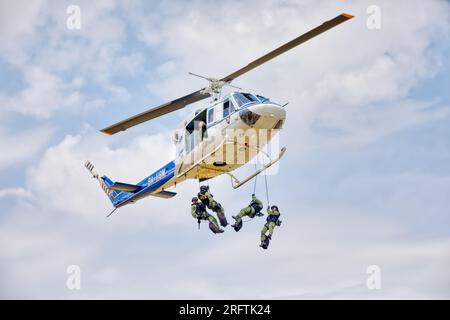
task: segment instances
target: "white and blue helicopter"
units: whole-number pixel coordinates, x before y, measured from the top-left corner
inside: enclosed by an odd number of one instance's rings
[[[230,84],[233,80],[268,61],[328,30],[352,18],[351,14],[343,13],[303,34],[259,58],[240,69],[221,79],[208,78],[193,74],[209,81],[209,86],[187,95],[131,117],[101,130],[101,132],[112,135],[144,122],[183,108],[190,104],[212,97],[208,106],[195,110],[174,134],[173,139],[176,150],[176,158],[136,184],[115,182],[106,176],[100,176],[94,170],[94,166],[88,160],[84,165],[98,181],[114,206],[114,210],[108,216],[118,208],[149,196],[170,198],[177,194],[167,189],[189,179],[207,180],[225,173],[231,177],[233,188],[237,188],[252,179],[278,161],[287,149],[283,147],[276,158],[272,159],[262,149],[283,126],[286,116],[285,106],[274,102],[260,95],[236,91],[221,97],[222,86],[229,86],[239,89]],[[263,154],[269,158],[268,162],[245,179],[239,180],[231,172],[241,167],[259,154]]]

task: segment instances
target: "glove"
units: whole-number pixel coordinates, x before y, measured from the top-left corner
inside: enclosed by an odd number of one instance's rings
[[[264,214],[260,212],[255,215],[259,217],[260,217],[264,215]]]
[[[250,196],[254,197],[256,195],[254,193]]]

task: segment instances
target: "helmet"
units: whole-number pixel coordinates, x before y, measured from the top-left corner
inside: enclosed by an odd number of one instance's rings
[[[205,192],[209,190],[209,187],[204,185],[203,184],[200,188],[201,193],[202,192]]]
[[[278,206],[274,205],[272,205],[271,208],[273,210],[279,211]]]
[[[192,200],[192,202],[197,202],[198,200],[198,198],[197,197],[193,197]]]

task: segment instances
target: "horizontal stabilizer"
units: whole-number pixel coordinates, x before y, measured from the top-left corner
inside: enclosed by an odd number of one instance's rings
[[[119,182],[114,182],[109,188],[109,189],[114,190],[130,192],[135,192],[139,191],[142,187],[137,185],[130,184]]]
[[[162,191],[158,193],[150,194],[153,196],[154,196],[167,199],[170,198],[174,197],[176,194],[177,193],[173,192],[162,190],[164,191]]]

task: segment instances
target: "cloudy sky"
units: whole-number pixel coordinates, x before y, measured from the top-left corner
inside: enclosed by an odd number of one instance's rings
[[[450,2],[441,0],[351,1],[164,1],[16,1],[0,0],[0,298],[148,298],[339,299],[450,298],[450,59]],[[276,174],[268,176],[271,203],[279,204],[284,224],[277,229],[268,252],[258,247],[262,218],[247,223],[239,234],[228,228],[223,235],[213,235],[204,227],[198,232],[196,222],[190,215],[190,198],[197,192],[198,182],[193,181],[177,186],[178,196],[170,200],[149,198],[121,209],[106,219],[112,205],[82,165],[89,158],[99,171],[116,180],[134,183],[172,159],[171,133],[192,107],[111,137],[101,134],[98,130],[121,119],[203,87],[204,81],[187,75],[188,71],[219,78],[341,12],[353,13],[355,18],[234,81],[235,85],[288,105],[286,125],[279,142],[288,148]],[[211,189],[229,217],[249,202],[252,184],[233,191],[227,178],[219,177],[210,182]],[[67,289],[67,268],[73,264],[81,269],[81,290]],[[367,289],[367,267],[375,264],[381,271],[381,290]],[[81,29],[67,29],[67,7],[76,4],[81,10]],[[368,28],[368,7],[375,4],[381,11],[381,29]],[[263,179],[258,179],[257,194],[265,199]]]

